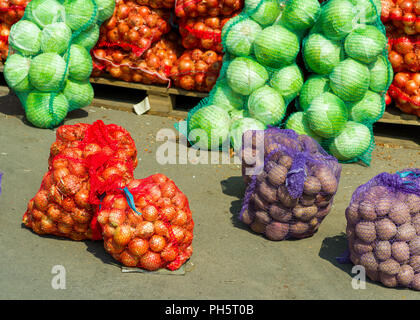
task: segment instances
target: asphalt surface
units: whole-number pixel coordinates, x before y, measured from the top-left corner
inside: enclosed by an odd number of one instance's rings
[[[143,115],[139,116],[124,112],[91,107],[71,113],[65,123],[72,124],[79,122],[91,123],[98,119],[123,126],[132,134],[137,146],[140,160],[134,176],[141,178],[160,172],[169,176],[188,197],[195,222],[194,237],[194,254],[185,267],[185,275],[174,275],[135,273],[122,273],[121,268],[104,250],[102,242],[83,241],[79,242],[38,235],[22,226],[21,220],[28,202],[36,194],[47,165],[50,144],[55,140],[55,131],[33,128],[24,119],[23,112],[16,98],[4,95],[0,100],[0,171],[4,173],[0,198],[0,299],[420,299],[420,293],[407,289],[391,289],[367,280],[366,289],[352,289],[352,264],[339,264],[336,260],[346,249],[345,227],[346,223],[344,212],[356,187],[382,171],[394,172],[407,167],[420,166],[420,151],[392,146],[376,147],[370,168],[355,164],[344,164],[339,188],[332,210],[313,237],[297,241],[272,242],[250,231],[236,219],[244,192],[240,166],[236,164],[215,165],[209,164],[172,164],[160,165],[156,160],[156,149],[164,143],[156,141],[157,132],[163,128],[173,130],[174,119]],[[64,266],[66,273],[66,288],[62,290],[53,289],[53,267],[57,265]]]

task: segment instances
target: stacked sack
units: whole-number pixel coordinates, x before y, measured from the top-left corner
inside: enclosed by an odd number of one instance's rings
[[[418,81],[420,69],[420,49],[419,44],[420,38],[420,3],[415,0],[406,0],[402,1],[388,0],[382,0],[382,21],[387,27],[387,35],[389,39],[389,59],[393,66],[395,75],[394,80],[389,90],[389,94],[395,101],[395,106],[405,113],[420,116],[420,82]]]
[[[350,204],[346,210],[347,226],[346,230],[351,260],[355,265],[360,265],[364,267],[369,278],[374,281],[379,281],[390,288],[400,286],[420,290],[420,169],[406,169],[395,174],[381,173],[363,185],[359,186],[353,194]]]
[[[227,22],[222,31],[222,39],[223,47],[226,53],[223,62],[222,70],[215,86],[210,93],[209,97],[204,99],[189,113],[187,121],[188,127],[188,135],[190,142],[203,149],[216,149],[221,147],[225,142],[230,143],[235,150],[240,151],[242,133],[249,129],[264,129],[268,125],[279,125],[285,115],[287,106],[299,93],[303,84],[303,75],[296,62],[303,33],[315,23],[317,16],[310,11],[298,12],[302,19],[307,21],[297,28],[292,25],[293,15],[288,13],[298,9],[301,2],[296,0],[286,1],[275,0],[265,1],[258,1],[246,0],[243,12]],[[311,4],[317,12],[321,9],[317,0],[312,0]]]
[[[92,62],[89,51],[97,42],[99,29],[98,25],[108,18],[112,14],[115,4],[113,0],[67,0],[63,2],[55,0],[34,0],[27,4],[24,16],[21,20],[13,25],[10,31],[9,40],[10,53],[4,68],[4,75],[9,87],[15,91],[25,109],[27,119],[36,127],[45,128],[53,128],[63,121],[69,111],[81,108],[90,104],[93,98],[93,89],[89,82],[89,77],[92,70]]]
[[[102,238],[94,216],[100,203],[100,197],[108,190],[124,187],[127,183],[133,179],[133,172],[137,164],[137,151],[133,140],[126,130],[114,124],[106,125],[100,120],[91,125],[86,124],[66,125],[62,126],[57,130],[55,142],[51,145],[48,172],[44,175],[39,192],[28,202],[28,208],[23,218],[23,223],[38,234],[51,234],[77,240],[90,239],[97,240]]]
[[[387,58],[385,30],[380,20],[381,5],[379,0],[330,0],[325,2],[319,12],[317,21],[303,41],[302,50],[304,63],[310,75],[303,85],[298,102],[298,113],[292,114],[286,123],[286,128],[295,130],[299,133],[309,135],[318,141],[337,159],[344,162],[362,161],[368,165],[371,160],[371,153],[374,147],[372,125],[383,116],[385,108],[385,96],[393,76],[391,67]],[[310,1],[301,1],[302,8],[309,6]]]
[[[6,60],[8,53],[8,36],[12,25],[21,19],[24,14],[25,7],[30,0],[5,0],[0,2],[0,63]]]
[[[138,267],[152,271],[161,268],[166,268],[170,270],[176,270],[191,256],[194,224],[187,198],[176,186],[174,182],[162,174],[156,174],[144,179],[131,181],[124,190],[116,190],[107,193],[102,202],[97,218],[102,228],[105,250],[113,256],[113,258],[130,267]]]
[[[162,37],[162,39],[155,43],[139,57],[135,52],[125,50],[121,48],[96,48],[92,50],[92,54],[97,70],[106,71],[114,78],[129,82],[134,82],[146,84],[167,84],[170,80],[168,74],[177,61],[180,51],[179,39],[175,33],[170,33]],[[100,72],[96,72],[93,76],[99,76]]]
[[[138,64],[143,61],[145,52],[156,47],[164,35],[170,33],[170,10],[168,10],[166,2],[157,1],[144,1],[122,0],[117,0],[114,12],[111,18],[104,23],[101,27],[99,41],[94,50],[95,53],[98,49],[107,49],[107,57],[104,66],[104,61],[100,59],[94,71],[94,76],[100,75],[102,70],[109,72],[109,65],[113,64],[117,67],[121,65],[122,59],[117,59],[123,54],[130,55],[130,65]],[[128,75],[122,77],[114,68],[112,76],[117,75],[117,78],[126,81],[132,81]],[[162,73],[157,70],[161,65],[156,66],[152,64],[153,73]],[[145,66],[146,73],[151,68]],[[144,5],[143,3],[153,4],[153,6]],[[98,58],[98,54],[92,54],[92,56]],[[112,56],[115,51],[116,61]],[[104,58],[100,52],[100,58]],[[160,60],[166,57],[160,56]],[[177,42],[174,41],[172,47]],[[168,51],[166,55],[171,54]],[[146,79],[144,83],[148,83]]]
[[[284,130],[277,128],[270,128],[263,131],[248,131],[243,135],[242,166],[242,172],[247,187],[240,216],[240,220],[249,226],[256,233],[264,234],[268,239],[277,241],[292,238],[300,239],[312,236],[331,209],[334,196],[337,191],[341,170],[341,166],[335,158],[327,154],[317,142],[307,135],[299,135],[292,130]],[[256,161],[263,156],[264,162]]]

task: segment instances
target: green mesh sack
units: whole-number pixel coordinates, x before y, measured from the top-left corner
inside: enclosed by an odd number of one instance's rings
[[[242,140],[238,138],[247,130],[280,125],[285,117],[288,105],[298,97],[304,83],[304,79],[301,67],[296,61],[301,48],[301,41],[310,28],[315,24],[320,15],[321,7],[318,0],[245,0],[244,10],[237,16],[229,20],[222,29],[222,41],[224,52],[223,64],[217,82],[208,96],[189,112],[186,122],[185,130],[176,125],[194,146],[204,149],[219,149],[230,143],[235,150],[240,150]]]
[[[297,104],[297,109],[302,112],[310,130],[322,138],[320,142],[322,146],[339,160],[343,162],[352,162],[361,161],[368,165],[371,161],[371,154],[374,148],[374,141],[372,128],[373,124],[381,118],[385,109],[385,94],[393,78],[392,68],[387,58],[388,54],[386,47],[387,40],[384,27],[380,20],[381,6],[380,0],[331,0],[323,2],[318,19],[302,42],[302,55],[305,68],[309,73],[301,91]]]
[[[27,120],[37,127],[44,128],[52,128],[58,126],[65,118],[68,112],[84,107],[90,104],[93,98],[93,89],[89,82],[89,77],[92,70],[92,61],[89,51],[96,43],[99,37],[99,23],[111,16],[115,6],[115,0],[32,0],[25,9],[25,13],[22,19],[11,27],[9,39],[9,55],[4,67],[4,76],[9,86],[18,96],[26,113]]]

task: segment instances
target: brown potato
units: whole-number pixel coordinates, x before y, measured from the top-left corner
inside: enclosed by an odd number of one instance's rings
[[[362,201],[359,205],[359,211],[360,217],[364,220],[370,221],[374,221],[377,217],[375,210],[375,206],[372,202],[368,201]]]
[[[312,195],[311,196],[318,194],[321,190],[321,183],[319,179],[313,176],[308,176],[305,181],[304,186],[303,192],[308,195]]]
[[[414,271],[411,266],[405,264],[400,267],[400,270],[396,277],[399,284],[406,287],[410,285],[414,278]]]
[[[277,199],[277,189],[274,187],[270,185],[265,181],[264,181],[258,186],[258,190],[259,196],[269,203],[272,203],[276,201]]]
[[[420,213],[420,196],[413,194],[409,194],[406,198],[406,203],[408,206],[410,210],[410,214],[413,215],[417,213]]]
[[[416,237],[412,239],[409,243],[410,254],[413,255],[420,255],[420,236],[416,236]]]
[[[300,220],[307,222],[311,220],[315,216],[318,211],[318,210],[317,206],[314,205],[306,207],[298,204],[296,207],[294,207],[292,211],[295,217]]]
[[[359,239],[356,239],[352,247],[357,254],[362,255],[365,253],[374,251],[373,250],[373,246],[371,244],[367,243],[364,242]]]
[[[375,222],[376,231],[377,235],[380,240],[389,240],[395,236],[397,232],[397,228],[395,224],[389,219],[388,218],[384,218]]]
[[[348,224],[353,225],[357,224],[357,221],[358,223],[360,219],[358,209],[358,204],[354,202],[352,203],[351,203],[349,207],[346,208],[345,214]]]
[[[379,260],[384,261],[390,258],[391,258],[391,245],[389,241],[380,241],[376,243],[375,250],[374,249],[375,257]]]
[[[405,224],[399,226],[397,229],[396,239],[402,241],[409,241],[413,239],[416,235],[416,230],[414,226],[410,223],[405,223]]]
[[[410,257],[410,252],[408,244],[405,242],[394,242],[391,247],[392,249],[392,255],[394,259],[400,263],[403,263],[408,261]]]
[[[391,258],[384,261],[379,264],[379,271],[380,271],[389,275],[395,275],[399,273],[400,269],[400,264],[396,261],[393,259]]]
[[[355,232],[358,238],[367,243],[369,243],[373,242],[376,238],[375,224],[372,222],[367,222],[363,221],[356,224],[355,228]]]
[[[318,167],[314,169],[314,175],[318,178],[320,182],[322,187],[322,191],[329,194],[335,194],[337,190],[338,186],[338,184],[337,180],[328,167],[324,165],[325,166],[318,166]]]
[[[332,198],[332,195],[330,195],[319,193],[318,195],[317,193],[315,200],[315,204],[319,207],[323,207],[328,206]]]
[[[412,224],[414,227],[416,231],[416,234],[420,236],[420,213],[416,213],[418,214],[413,215],[411,219]]]
[[[308,223],[310,228],[315,230],[318,229],[318,228],[320,224],[320,223],[316,217],[312,218]]]
[[[266,212],[262,211],[257,211],[255,214],[256,221],[260,222],[259,223],[267,225],[268,224],[271,222],[271,218],[270,217]]]
[[[257,221],[254,221],[250,226],[251,230],[257,233],[261,234],[265,232],[265,229],[266,225],[261,223]]]
[[[302,143],[303,146],[305,151],[307,151],[311,153],[315,153],[319,152],[320,147],[318,143],[312,138],[310,136],[304,135],[299,135],[298,137],[298,141]]]
[[[257,194],[259,193],[254,193],[252,196],[252,201],[256,209],[260,209],[264,211],[268,210],[270,204],[263,199]]]
[[[378,271],[378,263],[373,253],[374,252],[368,252],[360,256],[360,261],[359,263],[368,270],[373,271]]]
[[[283,184],[285,183],[286,177],[288,172],[287,168],[282,165],[275,165],[268,173],[267,179],[273,186],[278,187]]]
[[[280,157],[278,163],[282,165],[288,169],[290,169],[293,163],[293,159],[290,156],[284,155]]]
[[[273,222],[268,225],[267,226],[265,231],[267,238],[271,240],[278,241],[285,239],[289,231],[289,224],[277,222]]]
[[[284,223],[289,222],[292,217],[292,213],[289,207],[288,209],[287,209],[277,204],[272,204],[270,207],[269,212],[272,218],[277,221],[282,222]]]
[[[387,194],[389,194],[389,192],[387,188],[383,186],[373,186],[365,192],[362,195],[363,200],[372,201],[370,202],[375,202],[380,198]]]
[[[309,229],[309,225],[306,223],[297,221],[295,224],[290,225],[289,228],[290,236],[297,238],[301,238]]]
[[[242,222],[246,223],[244,224],[250,225],[253,221],[255,217],[255,215],[248,209],[244,211],[241,218]]]
[[[415,290],[420,290],[420,273],[418,273],[414,275],[414,279],[413,280],[410,284],[411,288],[413,288]]]
[[[282,185],[278,188],[277,193],[277,197],[284,206],[290,208],[294,207],[297,205],[298,199],[295,199],[291,197],[286,187],[287,186]]]
[[[391,275],[381,272],[380,273],[380,280],[385,286],[390,287],[396,287],[398,284],[397,279],[395,275]]]
[[[317,212],[316,216],[318,219],[322,219],[326,217],[328,215],[331,210],[332,206],[332,202],[330,202],[328,206],[320,208],[318,208],[318,214]]]
[[[304,206],[310,206],[314,204],[315,202],[315,196],[305,195],[307,194],[302,194],[302,195],[299,200],[299,203],[303,205]]]
[[[420,271],[420,257],[419,255],[415,255],[410,257],[409,264],[413,269],[415,273],[419,273]]]
[[[395,201],[389,212],[388,216],[395,224],[400,225],[408,222],[411,220],[410,211],[409,207],[404,203],[403,202],[396,200],[398,201]]]
[[[379,272],[377,271],[366,270],[366,274],[369,278],[370,279],[373,281],[379,281]]]
[[[394,199],[387,197],[383,197],[376,201],[375,206],[375,211],[378,217],[379,216],[386,216],[389,212],[393,204],[394,200]]]

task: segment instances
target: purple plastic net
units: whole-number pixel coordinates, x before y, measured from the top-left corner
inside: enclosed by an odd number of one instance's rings
[[[358,187],[353,194],[350,204],[346,210],[347,226],[346,230],[350,254],[350,260],[356,265],[360,265],[364,267],[369,278],[374,281],[379,281],[387,287],[408,287],[420,291],[420,169],[406,169],[395,174],[381,173],[365,184]]]
[[[342,167],[335,158],[327,154],[321,146],[311,137],[304,135],[299,135],[292,130],[271,127],[265,130],[254,130],[248,131],[243,135],[242,160],[242,174],[247,187],[240,215],[240,220],[249,226],[254,232],[263,234],[270,240],[282,240],[290,238],[300,239],[312,236],[317,230],[322,221],[330,211],[334,196],[337,190]]]

